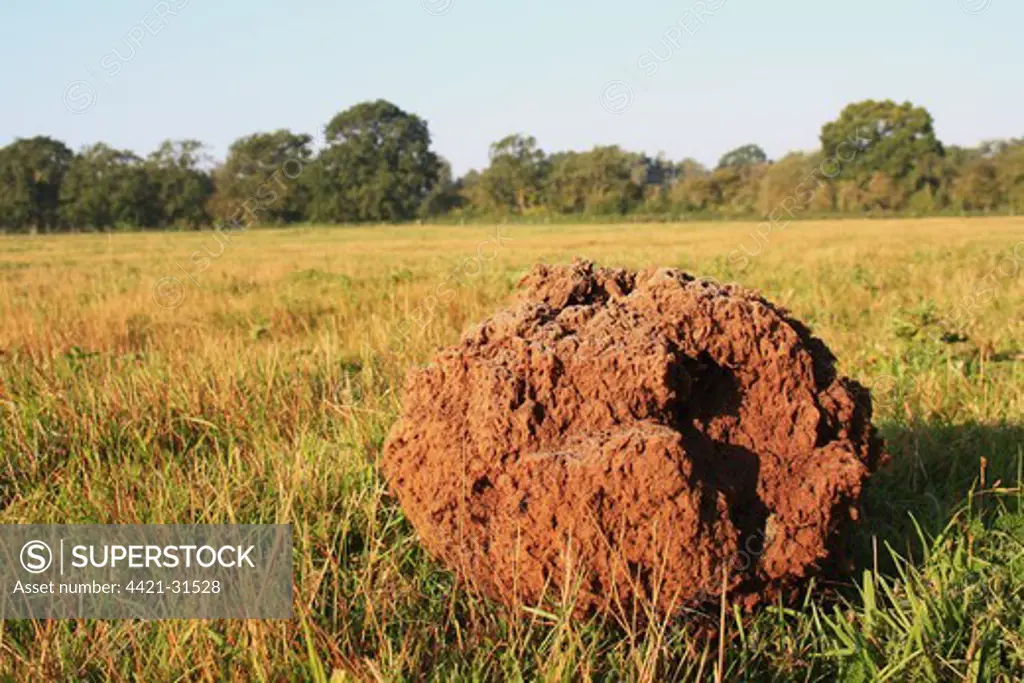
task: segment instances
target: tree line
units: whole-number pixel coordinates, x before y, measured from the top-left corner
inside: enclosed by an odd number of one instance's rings
[[[488,167],[454,178],[448,163],[433,150],[427,122],[387,101],[360,103],[332,118],[319,138],[285,129],[242,137],[232,144],[225,160],[215,164],[198,140],[168,141],[146,157],[98,143],[73,153],[63,142],[44,136],[17,140],[0,150],[0,232],[43,232],[85,230],[202,228],[211,225],[389,222],[420,220],[502,220],[513,216],[542,220],[628,216],[640,220],[762,217],[784,206],[798,206],[805,215],[896,214],[925,215],[948,212],[1016,212],[1024,210],[1024,139],[989,141],[972,148],[943,145],[936,137],[930,112],[913,104],[871,100],[851,104],[821,129],[819,151],[791,153],[773,162],[756,143],[727,152],[713,169],[689,158],[677,161],[611,146],[598,146],[588,151],[545,152],[531,135],[513,134],[491,144]]]

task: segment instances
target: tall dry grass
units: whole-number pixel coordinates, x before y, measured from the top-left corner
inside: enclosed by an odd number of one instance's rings
[[[718,672],[716,645],[676,621],[642,633],[600,621],[580,624],[549,608],[510,610],[474,597],[423,552],[375,467],[384,438],[399,409],[402,375],[508,299],[518,278],[538,262],[564,262],[578,256],[629,267],[672,266],[757,288],[810,325],[841,359],[841,370],[876,389],[877,416],[895,460],[868,493],[866,522],[853,540],[857,570],[850,579],[810,594],[804,604],[776,606],[750,618],[729,612],[723,676],[738,679],[1010,680],[1024,668],[1024,515],[1021,505],[1024,285],[1012,263],[1024,264],[1022,219],[797,222],[757,244],[752,224],[569,226],[301,228],[236,234],[201,274],[189,263],[197,249],[221,250],[212,233],[0,237],[0,521],[7,523],[293,523],[295,531],[296,620],[289,622],[5,622],[0,633],[0,673],[19,679],[107,680],[232,679],[568,679],[695,680]],[[754,255],[742,272],[729,267],[743,248]],[[183,299],[166,309],[168,292]]]

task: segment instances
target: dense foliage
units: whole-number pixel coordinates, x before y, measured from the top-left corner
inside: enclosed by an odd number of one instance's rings
[[[908,102],[868,101],[851,104],[821,130],[819,152],[790,154],[773,163],[758,144],[746,144],[725,154],[713,171],[690,159],[676,161],[605,145],[586,151],[544,152],[534,137],[514,133],[491,145],[488,168],[454,179],[449,165],[432,150],[428,123],[389,102],[380,100],[356,105],[333,118],[319,137],[283,130],[246,136],[233,143],[224,162],[215,165],[197,140],[168,141],[146,158],[99,143],[74,153],[63,143],[45,136],[18,140],[0,150],[0,231],[21,232],[191,227],[232,223],[241,229],[253,224],[391,222],[440,217],[488,220],[516,216],[552,221],[575,215],[596,218],[628,215],[641,219],[774,216],[781,208],[793,217],[872,213],[921,215],[952,212],[1018,212],[1024,210],[1024,139],[986,142],[975,148],[946,147],[937,139],[929,112]]]

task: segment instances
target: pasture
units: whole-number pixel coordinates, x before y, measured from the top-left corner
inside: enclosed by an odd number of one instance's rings
[[[1024,672],[1024,282],[1024,218],[796,222],[756,242],[755,224],[308,227],[228,233],[220,244],[211,232],[0,237],[0,523],[293,523],[295,620],[289,621],[50,622],[6,621],[0,631],[0,675],[47,680],[298,679],[315,680],[699,680],[717,673],[718,643],[705,632],[720,623],[717,610],[641,630],[613,623],[571,621],[563,609],[508,610],[469,593],[423,551],[375,467],[384,439],[399,410],[403,373],[504,303],[531,265],[585,256],[607,266],[673,266],[756,288],[810,326],[839,357],[841,371],[875,390],[875,417],[893,460],[869,485],[862,523],[850,540],[852,572],[817,583],[803,601],[744,614],[727,606],[723,677],[753,680],[1015,680]],[[735,254],[749,253],[741,270]]]

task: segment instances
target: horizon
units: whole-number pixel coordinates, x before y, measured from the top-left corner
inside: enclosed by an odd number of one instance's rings
[[[803,0],[775,9],[734,0],[647,3],[645,10],[601,12],[612,4],[604,0],[581,11],[579,2],[529,3],[518,10],[475,6],[456,0],[420,0],[393,10],[366,6],[332,7],[320,2],[297,11],[264,3],[210,7],[186,0],[118,0],[105,7],[71,7],[55,18],[40,6],[0,7],[0,41],[9,63],[31,56],[33,68],[0,74],[0,87],[22,106],[0,111],[0,146],[39,134],[58,138],[76,151],[98,141],[145,156],[166,139],[198,139],[219,163],[232,142],[247,135],[283,129],[314,135],[336,114],[361,101],[384,98],[428,121],[435,151],[451,163],[455,176],[486,167],[489,145],[512,132],[533,136],[545,152],[584,150],[607,144],[674,160],[693,158],[710,168],[723,153],[747,143],[759,144],[771,159],[818,148],[821,125],[835,118],[847,103],[867,99],[910,101],[932,113],[937,137],[946,145],[967,146],[1024,135],[1014,117],[1020,98],[1006,84],[1023,61],[1012,30],[1024,16],[1024,8],[993,0],[946,0],[938,6],[915,0],[895,9],[873,0],[858,7],[858,16],[875,17],[865,49],[847,49],[843,37],[864,40],[865,28],[840,7],[821,8]]]

